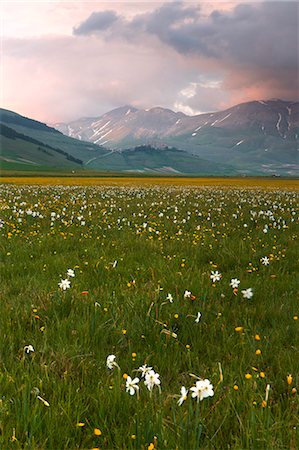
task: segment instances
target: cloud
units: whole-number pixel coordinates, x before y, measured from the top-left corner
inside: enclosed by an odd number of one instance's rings
[[[293,68],[298,66],[298,17],[299,7],[297,2],[269,2],[246,4],[240,4],[228,11],[222,11],[215,9],[207,16],[201,13],[201,7],[197,4],[186,5],[180,2],[167,3],[152,11],[140,14],[129,20],[120,15],[113,15],[108,23],[104,18],[104,12],[94,13],[75,30],[74,34],[85,34],[108,32],[102,37],[120,39],[137,39],[146,34],[158,38],[160,42],[171,47],[180,53],[206,57],[224,61],[230,61],[247,66],[255,65],[272,68],[284,66]],[[97,28],[97,17],[100,22]],[[111,11],[107,11],[110,17]],[[105,26],[101,25],[104,20]]]
[[[90,15],[88,19],[82,23],[77,27],[74,28],[74,34],[79,35],[86,35],[91,34],[95,32],[99,32],[107,29],[113,25],[117,22],[118,16],[115,11],[107,10],[109,11],[98,12],[94,12]]]
[[[141,41],[150,45],[162,46],[173,50],[184,57],[186,62],[193,60],[197,65],[199,75],[211,72],[211,67],[214,66],[213,74],[221,74],[223,88],[231,92],[231,97],[243,98],[237,91],[242,89],[243,97],[247,99],[251,92],[258,92],[264,97],[272,92],[274,96],[293,99],[298,98],[298,70],[299,62],[298,41],[298,17],[299,7],[297,2],[269,2],[231,5],[228,9],[211,9],[208,14],[199,4],[178,2],[166,3],[161,6],[128,19],[118,14],[117,20],[104,30],[96,28],[92,31],[107,42],[114,40],[136,44]],[[89,18],[79,26],[84,27]],[[195,94],[192,98],[193,104],[195,98],[200,99]],[[212,89],[201,89],[201,92],[206,92]],[[228,96],[222,94],[222,99]],[[220,96],[221,90],[217,91]],[[190,82],[199,81],[195,79]],[[187,106],[190,107],[190,100]]]
[[[217,2],[209,5],[203,1],[195,3],[170,2],[161,4],[155,2],[125,3],[110,3],[74,2],[51,5],[58,18],[56,27],[48,5],[42,4],[34,7],[37,15],[27,12],[26,20],[21,20],[22,15],[14,22],[13,8],[8,7],[10,20],[5,21],[9,36],[3,39],[4,106],[26,115],[50,122],[71,120],[84,116],[98,116],[115,107],[127,104],[142,108],[161,106],[184,111],[190,114],[223,109],[239,102],[256,99],[279,98],[294,100],[298,99],[298,4],[294,2],[273,2],[242,4]],[[94,5],[98,5],[99,11],[93,11]]]

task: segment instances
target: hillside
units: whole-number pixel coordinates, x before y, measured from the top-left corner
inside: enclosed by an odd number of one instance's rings
[[[139,110],[130,106],[125,106],[111,111],[97,118],[86,118],[77,120],[67,124],[54,124],[56,128],[62,132],[77,139],[85,140],[114,149],[123,149],[140,145],[152,145],[156,147],[172,146],[217,164],[227,163],[245,174],[259,173],[270,174],[275,173],[295,176],[298,166],[299,103],[279,100],[269,100],[267,101],[256,101],[240,104],[226,110],[217,112],[192,116],[158,107],[147,110]]]
[[[1,110],[0,121],[1,153],[0,157],[2,169],[37,170],[51,168],[57,169],[88,170],[107,172],[128,172],[162,174],[222,175],[236,175],[234,168],[226,164],[218,165],[199,157],[177,149],[163,146],[159,148],[143,145],[122,150],[108,149],[92,143],[66,136],[55,129],[35,120],[29,119],[7,110]]]

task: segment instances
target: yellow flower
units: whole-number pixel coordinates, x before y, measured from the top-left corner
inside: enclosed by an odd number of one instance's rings
[[[267,406],[267,402],[264,400],[263,400],[261,406],[262,404],[263,409],[264,408]]]
[[[190,345],[188,343],[186,346],[187,349],[190,349]]]
[[[264,372],[260,372],[260,374],[259,374],[261,378],[265,378],[265,373]]]
[[[262,340],[261,339],[259,335],[257,333],[255,336],[255,340],[258,341]]]
[[[132,440],[136,440],[136,435],[134,434],[132,434],[131,437]]]
[[[79,422],[75,425],[78,427],[84,427],[85,425],[85,423],[81,422]]]
[[[236,392],[239,388],[238,385],[234,385],[233,388]]]
[[[153,450],[155,448],[153,443],[150,443],[149,447],[148,445],[148,450]]]
[[[128,374],[126,373],[124,373],[123,376],[124,379],[127,379],[128,378]]]
[[[298,316],[295,315],[293,318],[294,320],[298,320]]]
[[[252,375],[248,373],[246,373],[245,376],[245,378],[249,380],[250,379],[252,378]]]
[[[260,355],[262,353],[260,349],[257,349],[255,353],[256,355]]]
[[[173,316],[177,319],[179,316],[180,315],[176,314]]]
[[[94,434],[97,436],[101,436],[102,434],[101,430],[97,428],[94,428]]]
[[[238,332],[242,332],[243,331],[243,327],[239,326],[237,327],[235,327],[235,331]]]
[[[291,385],[293,380],[292,376],[290,373],[287,377],[287,381],[288,385]]]
[[[138,355],[134,352],[132,354],[133,359],[134,358]]]
[[[124,336],[127,332],[127,330],[126,329],[122,329],[122,333]]]

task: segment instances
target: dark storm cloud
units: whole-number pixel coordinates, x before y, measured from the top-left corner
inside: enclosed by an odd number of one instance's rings
[[[117,14],[113,11],[107,10],[109,11],[98,12],[94,12],[89,16],[90,17],[78,26],[74,28],[74,34],[79,35],[86,35],[91,34],[105,30],[112,26],[116,22],[118,18]]]
[[[153,36],[180,53],[199,56],[239,64],[245,67],[266,67],[272,70],[276,68],[293,69],[298,69],[298,2],[269,2],[237,5],[232,11],[221,11],[215,10],[207,17],[201,13],[200,6],[192,4],[187,5],[177,2],[165,4],[161,7],[149,12],[135,16],[132,20],[126,20],[121,16],[111,15],[106,22],[102,17],[104,13],[94,13],[73,32],[77,34],[87,34],[98,33],[109,39],[116,38],[131,40]],[[95,14],[99,14],[98,19]]]

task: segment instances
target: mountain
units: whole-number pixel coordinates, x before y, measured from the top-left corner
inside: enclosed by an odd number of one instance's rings
[[[36,169],[41,168],[68,169],[81,168],[90,160],[101,156],[107,153],[107,150],[97,145],[87,142],[82,142],[64,135],[55,129],[41,122],[24,117],[14,112],[3,109],[0,109],[0,160],[2,168],[15,169]]]
[[[166,146],[180,149],[216,164],[229,164],[242,173],[247,174],[274,174],[295,175],[298,167],[299,106],[299,102],[293,102],[274,99],[262,101],[253,101],[237,105],[223,111],[192,116],[158,107],[147,110],[141,110],[128,106],[115,109],[97,118],[84,118],[65,124],[54,124],[53,126],[62,132],[77,139],[87,140],[98,145],[104,145],[112,150],[144,145],[149,145],[159,148]]]
[[[82,140],[85,135],[78,140],[64,135],[59,131],[40,122],[27,118],[8,110],[0,109],[0,145],[1,149],[0,160],[2,169],[25,170],[57,169],[70,170],[95,170],[108,172],[130,172],[160,174],[220,175],[236,174],[234,168],[225,164],[221,166],[184,151],[171,147],[157,148],[145,145],[119,150],[110,149]],[[123,113],[120,109],[114,113],[116,118],[121,119]]]

